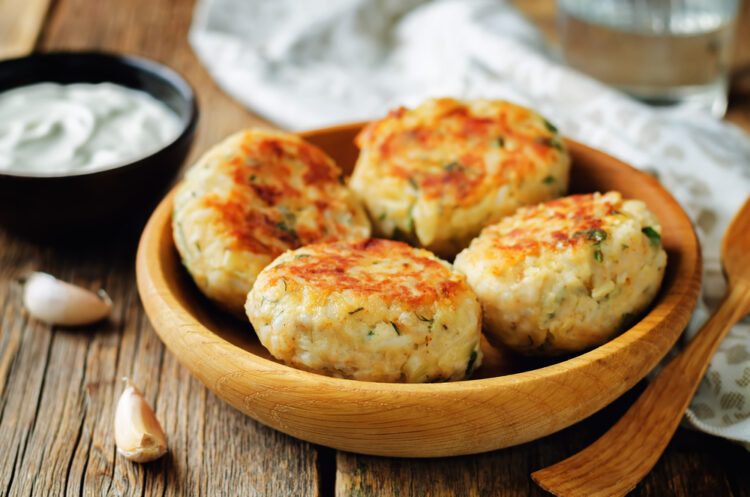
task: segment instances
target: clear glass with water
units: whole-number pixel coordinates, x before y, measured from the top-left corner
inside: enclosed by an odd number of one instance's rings
[[[740,0],[558,0],[558,26],[565,61],[571,66],[647,102],[657,105],[683,105],[704,109],[719,117],[724,115],[727,105],[728,76],[734,31]]]

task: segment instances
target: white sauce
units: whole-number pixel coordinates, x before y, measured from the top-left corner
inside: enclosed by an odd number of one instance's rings
[[[63,173],[89,170],[122,164],[147,156],[175,139],[181,130],[181,123],[176,113],[164,104],[146,93],[110,83],[91,84],[83,83],[64,85],[53,83],[41,83],[13,89],[0,94],[0,171],[24,173]]]

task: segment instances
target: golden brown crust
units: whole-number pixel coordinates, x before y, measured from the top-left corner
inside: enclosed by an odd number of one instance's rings
[[[452,271],[451,266],[425,250],[413,248],[403,243],[377,239],[364,239],[355,241],[312,245],[284,253],[261,272],[247,298],[245,309],[259,339],[273,356],[295,367],[323,374],[368,381],[421,382],[459,380],[468,377],[481,362],[481,309],[476,297],[462,276]]]
[[[308,143],[275,136],[266,136],[244,141],[240,148],[242,152],[223,165],[224,172],[233,182],[232,190],[223,198],[210,194],[201,199],[202,206],[215,210],[220,216],[219,223],[232,240],[230,248],[261,253],[274,257],[289,249],[293,249],[311,243],[337,240],[345,237],[348,230],[346,226],[325,223],[320,212],[318,222],[292,227],[287,210],[293,214],[296,208],[307,208],[306,194],[301,190],[308,187],[325,188],[327,184],[338,189],[341,178],[341,172],[334,162],[318,148]],[[322,211],[329,207],[327,200],[315,200],[312,205]],[[296,185],[294,178],[300,171],[303,185]],[[278,208],[282,203],[285,209]]]
[[[617,215],[617,211],[613,202],[606,197],[597,197],[593,194],[579,194],[562,198],[532,207],[522,208],[518,210],[514,217],[517,222],[507,228],[501,223],[487,229],[495,232],[496,237],[492,240],[492,248],[502,252],[506,257],[518,260],[541,253],[542,249],[559,250],[564,247],[584,243],[597,242],[596,237],[607,237],[606,232],[601,232],[607,216]]]
[[[467,246],[483,227],[511,214],[520,206],[531,205],[560,196],[567,190],[570,161],[562,139],[555,127],[534,111],[507,102],[484,100],[460,101],[444,98],[425,102],[412,110],[398,109],[385,118],[371,123],[362,130],[355,140],[361,151],[349,184],[368,209],[376,235],[407,241],[429,249],[448,259]]]
[[[661,247],[658,220],[640,200],[622,200],[620,193],[612,191],[605,194],[596,193],[573,196],[522,209],[485,229],[455,260],[455,269],[464,274],[482,303],[484,333],[492,343],[505,345],[527,354],[551,355],[582,350],[604,342],[620,330],[623,322],[643,311],[656,293],[664,273],[666,254]]]
[[[361,296],[376,295],[385,300],[396,301],[415,307],[430,304],[436,301],[452,300],[460,293],[469,292],[468,287],[463,279],[450,271],[446,264],[424,250],[416,249],[404,243],[379,239],[367,239],[359,241],[312,245],[301,249],[294,259],[282,263],[283,268],[276,272],[285,275],[273,274],[276,266],[266,269],[271,272],[268,285],[274,285],[282,277],[292,277],[284,281],[290,292],[297,284],[313,287],[322,294],[349,291]]]
[[[186,266],[202,291],[225,307],[239,313],[258,273],[276,257],[284,252],[310,243],[362,238],[370,235],[370,225],[364,210],[358,201],[342,182],[340,169],[323,151],[292,134],[255,129],[240,132],[229,137],[204,154],[188,172],[175,193],[173,229],[176,245]]]
[[[528,109],[505,102],[493,102],[489,111],[480,113],[466,104],[452,99],[445,98],[435,101],[434,112],[415,118],[415,112],[400,108],[390,113],[387,118],[370,123],[357,135],[356,144],[361,148],[368,148],[372,160],[381,164],[385,175],[402,178],[414,184],[426,198],[453,198],[461,205],[472,204],[476,198],[485,194],[491,184],[504,183],[506,178],[524,176],[535,169],[537,161],[551,162],[559,159],[563,146],[553,127],[542,120],[537,126],[528,125],[537,115]],[[489,169],[485,157],[502,143],[514,142],[514,149],[503,158],[501,167]]]

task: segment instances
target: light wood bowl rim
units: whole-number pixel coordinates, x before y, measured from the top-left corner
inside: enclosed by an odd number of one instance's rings
[[[136,258],[137,285],[146,312],[160,338],[177,359],[208,387],[235,407],[268,425],[302,439],[344,450],[378,455],[420,457],[456,455],[485,451],[538,438],[563,428],[586,417],[609,403],[645,376],[666,353],[685,327],[696,302],[701,276],[701,261],[699,245],[689,219],[669,193],[652,177],[600,152],[571,140],[565,140],[572,154],[582,151],[616,163],[661,192],[663,201],[673,204],[681,215],[671,221],[691,228],[681,247],[680,267],[671,288],[641,321],[625,332],[599,347],[564,361],[537,369],[503,376],[436,384],[402,384],[366,382],[329,377],[298,370],[255,355],[223,339],[201,324],[169,291],[169,284],[161,256],[171,243],[171,217],[173,190],[163,199],[152,215],[142,234]],[[523,390],[534,382],[558,382],[566,375],[594,375],[602,373],[613,358],[618,356],[639,357],[640,342],[657,328],[666,335],[658,350],[648,350],[644,362],[631,371],[606,371],[620,379],[611,392],[603,393],[585,409],[557,423],[544,433],[524,435],[497,443],[481,443],[471,447],[440,448],[422,451],[412,446],[398,447],[392,443],[381,448],[347,440],[337,440],[335,434],[310,432],[290,425],[276,413],[258,412],[252,404],[261,387],[265,395],[275,395],[267,387],[271,383],[280,385],[279,402],[293,404],[296,397],[315,391],[323,397],[334,392],[346,392],[359,398],[382,402],[391,395],[396,403],[408,396],[410,407],[419,402],[414,396],[429,398],[431,403],[439,396],[451,400],[473,396],[484,398],[500,390]],[[348,132],[362,123],[356,123],[307,132],[302,137],[318,134]],[[364,403],[363,414],[369,408]]]

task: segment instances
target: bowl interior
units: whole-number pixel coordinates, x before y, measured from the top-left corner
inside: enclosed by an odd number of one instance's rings
[[[572,191],[620,190],[626,197],[643,199],[662,221],[662,240],[669,259],[661,291],[644,317],[630,329],[601,346],[578,355],[549,361],[520,359],[483,343],[486,358],[472,380],[432,384],[396,384],[346,380],[305,372],[275,362],[258,342],[249,323],[237,321],[212,306],[196,289],[180,261],[172,240],[171,225],[172,196],[168,194],[153,214],[141,236],[136,263],[138,287],[143,305],[157,333],[173,354],[209,388],[239,410],[276,429],[305,440],[343,450],[386,456],[431,457],[476,453],[522,443],[559,430],[601,409],[643,378],[670,349],[686,325],[696,301],[700,282],[700,254],[693,227],[682,209],[655,179],[602,153],[569,140],[568,144],[573,159]],[[302,135],[332,155],[347,172],[351,170],[358,152],[351,141],[362,126],[357,124],[313,131]]]
[[[198,120],[197,101],[188,83],[172,70],[155,62],[137,57],[94,52],[58,52],[38,54],[0,62],[0,92],[21,86],[44,82],[69,83],[93,83],[110,82],[147,93],[164,103],[176,113],[181,122],[181,129],[171,142],[145,156],[132,160],[105,165],[92,169],[63,172],[42,172],[0,171],[0,224],[11,231],[34,240],[63,242],[81,239],[93,240],[119,233],[123,223],[141,226],[157,199],[161,197],[181,166],[191,146]]]
[[[574,142],[568,142],[573,160],[571,172],[570,193],[617,190],[627,198],[643,199],[662,222],[662,241],[669,258],[661,290],[644,314],[661,302],[674,286],[684,246],[684,234],[676,229],[678,225],[668,222],[674,218],[673,204],[665,203],[656,181],[647,175],[616,161],[612,163],[601,163],[598,152]],[[169,238],[163,243],[171,249],[164,256],[165,272],[175,276],[168,282],[170,290],[184,308],[207,329],[222,339],[256,356],[279,363],[260,343],[248,322],[239,320],[219,310],[199,291],[182,265],[171,240],[171,229],[164,234]],[[536,369],[567,360],[580,354],[549,358],[537,358],[521,357],[507,350],[493,347],[482,337],[483,363],[475,372],[471,379],[491,378]],[[322,132],[303,133],[302,137],[326,151],[341,167],[347,176],[351,174],[359,152],[353,141],[360,126],[345,125]]]
[[[168,106],[179,116],[185,128],[194,114],[195,97],[189,85],[171,69],[146,59],[132,56],[110,54],[98,52],[52,52],[32,55],[0,62],[0,91],[42,82],[53,82],[62,84],[111,82],[148,93]]]

